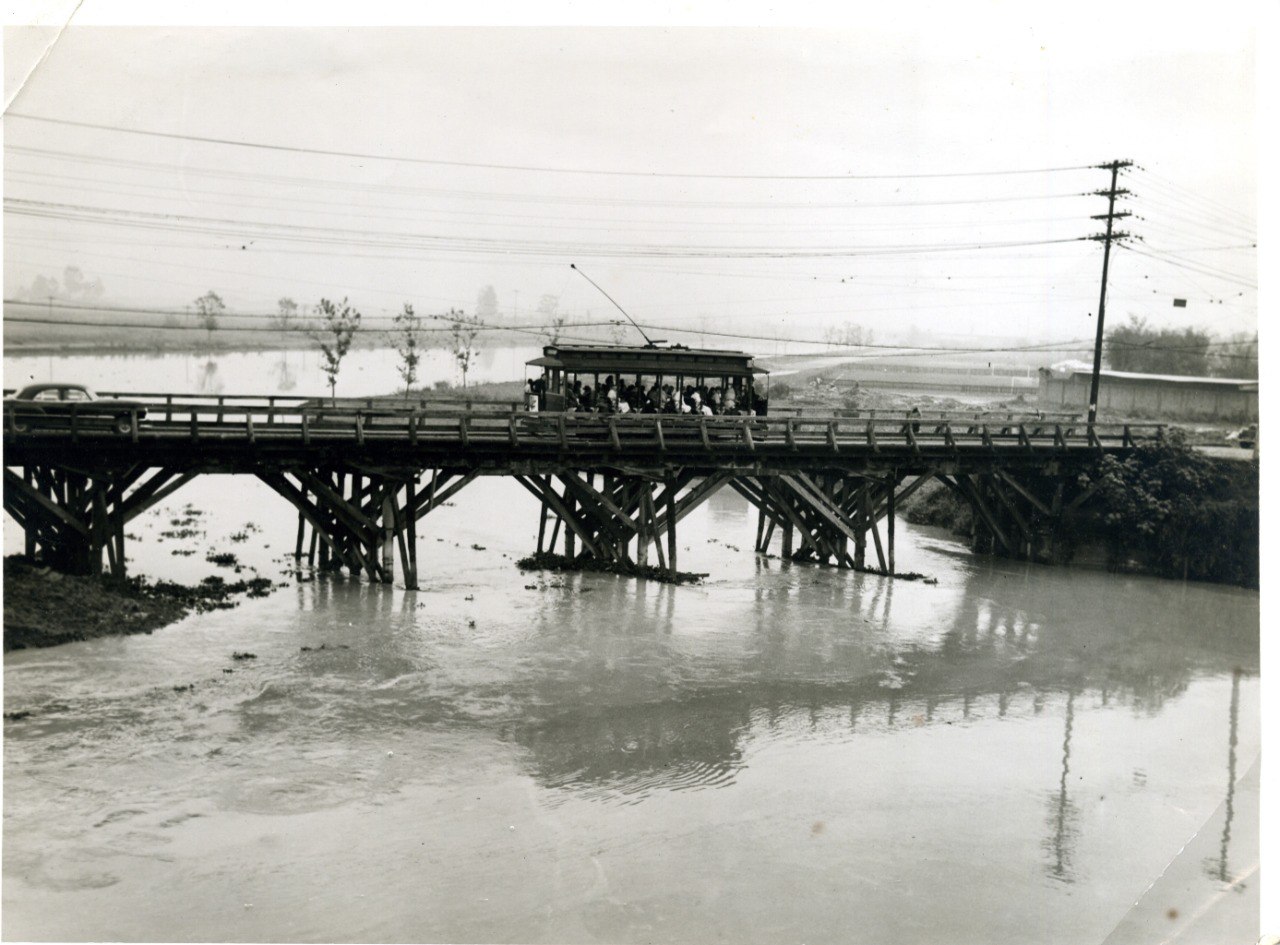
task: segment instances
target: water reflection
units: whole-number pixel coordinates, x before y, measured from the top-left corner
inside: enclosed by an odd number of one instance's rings
[[[1225,883],[1233,881],[1228,866],[1228,852],[1231,836],[1231,829],[1234,816],[1234,801],[1237,776],[1236,771],[1238,734],[1241,670],[1237,668],[1233,671],[1231,698],[1229,711],[1228,738],[1227,790],[1225,800],[1225,815],[1218,859],[1216,863],[1211,861],[1206,864],[1206,871],[1210,877]]]
[[[1093,692],[1101,705],[1155,714],[1196,676],[1221,674],[1238,658],[1257,667],[1249,626],[1222,626],[1214,646],[1207,645],[1194,618],[1175,630],[1157,620],[1141,624],[1110,620],[1112,606],[1081,599],[1072,618],[1047,625],[1042,615],[966,587],[943,633],[892,636],[893,581],[807,584],[801,570],[798,581],[753,588],[751,623],[735,625],[733,639],[696,635],[696,621],[666,644],[681,616],[674,590],[641,585],[630,607],[625,583],[610,587],[584,611],[581,602],[540,611],[532,639],[558,652],[556,672],[534,657],[517,680],[507,679],[508,693],[522,708],[507,733],[528,751],[528,772],[545,787],[594,797],[621,796],[634,800],[660,789],[732,784],[758,728],[795,734],[798,720],[811,737],[843,739],[855,731],[876,732],[921,725],[1012,721],[1040,716],[1050,703],[1063,705],[1064,721],[1059,782],[1050,802],[1050,873],[1059,880],[1072,880],[1071,852],[1080,815],[1068,792],[1073,729],[1080,696]],[[594,622],[601,613],[611,614],[611,630]],[[840,616],[823,620],[824,607]],[[578,648],[565,651],[571,637]]]
[[[216,358],[210,357],[199,367],[195,381],[197,393],[214,394],[223,393],[225,385],[219,375],[219,366]]]
[[[297,387],[297,374],[290,362],[289,351],[282,351],[278,360],[272,368],[271,374],[275,381],[275,390],[282,392],[293,392]]]
[[[1062,749],[1061,772],[1058,791],[1051,799],[1051,807],[1049,819],[1051,834],[1044,844],[1052,856],[1052,862],[1048,867],[1048,875],[1057,880],[1070,883],[1076,880],[1071,867],[1071,852],[1078,838],[1079,809],[1068,797],[1068,777],[1070,769],[1071,742],[1074,717],[1075,693],[1069,691],[1065,709],[1065,728]]]

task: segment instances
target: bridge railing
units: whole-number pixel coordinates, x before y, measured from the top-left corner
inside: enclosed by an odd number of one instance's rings
[[[609,415],[376,406],[320,405],[312,397],[276,405],[246,396],[212,401],[149,403],[131,408],[130,423],[111,426],[87,422],[87,418],[109,416],[110,406],[90,401],[68,411],[35,418],[11,402],[5,404],[5,434],[82,437],[127,435],[133,440],[200,440],[294,442],[341,441],[360,445],[370,441],[523,447],[604,448],[652,452],[678,448],[713,453],[729,451],[878,449],[889,447],[934,453],[964,450],[1064,450],[1070,448],[1126,448],[1163,438],[1162,424],[1089,424],[1079,421],[1017,415],[946,418],[917,415],[865,418],[832,415],[818,416],[719,417],[652,414]]]

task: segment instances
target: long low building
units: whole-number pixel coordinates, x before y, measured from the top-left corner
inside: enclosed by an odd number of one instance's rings
[[[1123,417],[1159,419],[1256,421],[1258,417],[1258,383],[1257,379],[1217,378],[1176,375],[1156,375],[1104,370],[1099,373],[1098,418],[1115,419]],[[1042,410],[1088,409],[1092,366],[1078,362],[1066,362],[1039,370],[1038,404]]]

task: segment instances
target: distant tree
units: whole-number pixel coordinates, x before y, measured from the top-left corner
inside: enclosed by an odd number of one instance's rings
[[[829,326],[824,333],[824,339],[829,346],[841,346],[839,347],[866,345],[871,344],[873,335],[872,331],[856,323],[848,323],[838,326]]]
[[[565,314],[558,312],[559,297],[545,293],[540,299],[537,306],[537,312],[540,325],[549,326],[549,339],[552,344],[557,343],[566,320]]]
[[[494,318],[498,313],[498,296],[492,285],[487,285],[480,291],[477,301],[475,318],[481,320]]]
[[[421,359],[420,346],[421,318],[415,314],[412,305],[406,302],[401,312],[394,317],[395,328],[393,334],[395,348],[399,356],[398,372],[404,381],[406,400],[417,379],[417,371]]]
[[[1231,336],[1214,348],[1209,357],[1209,364],[1211,375],[1219,377],[1246,378],[1258,378],[1258,333],[1240,332]]]
[[[1208,332],[1191,328],[1178,331],[1171,329],[1153,329],[1142,317],[1131,315],[1128,322],[1107,332],[1105,338],[1107,360],[1111,369],[1138,373],[1206,376],[1209,372],[1208,352],[1211,338]]]
[[[218,326],[218,318],[225,313],[226,307],[222,299],[211,289],[209,292],[195,300],[195,316],[198,324],[206,330],[208,339],[211,344],[212,333]]]
[[[290,298],[282,297],[278,302],[278,311],[275,320],[275,327],[285,331],[294,329],[299,309],[298,304]]]
[[[317,306],[317,313],[321,320],[321,329],[312,335],[321,348],[323,362],[321,366],[328,378],[331,394],[331,400],[336,406],[336,382],[342,361],[349,350],[361,323],[361,313],[349,305],[346,297],[336,304],[327,299],[321,299]]]
[[[468,317],[461,311],[451,309],[445,318],[451,322],[451,352],[459,368],[464,390],[467,385],[467,376],[478,350],[474,344],[482,328],[482,322],[479,316]]]
[[[78,267],[69,266],[64,269],[63,282],[66,293],[69,297],[81,300],[95,300],[103,295],[104,289],[100,280],[87,281]]]

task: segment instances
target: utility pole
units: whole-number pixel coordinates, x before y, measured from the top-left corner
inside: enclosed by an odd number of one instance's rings
[[[1130,234],[1120,231],[1113,231],[1114,220],[1130,216],[1129,212],[1116,212],[1115,205],[1117,196],[1127,195],[1130,191],[1117,188],[1119,169],[1131,166],[1134,162],[1117,160],[1097,167],[1111,170],[1111,181],[1109,190],[1092,192],[1094,195],[1107,197],[1109,201],[1108,213],[1094,216],[1090,219],[1106,221],[1106,233],[1091,235],[1088,239],[1104,242],[1104,253],[1102,275],[1088,413],[1088,423],[1093,424],[1096,420],[1104,329],[1105,307],[1110,250],[1112,241],[1126,239]]]

